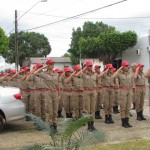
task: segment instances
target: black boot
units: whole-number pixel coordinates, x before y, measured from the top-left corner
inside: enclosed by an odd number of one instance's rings
[[[73,118],[72,115],[72,113],[69,113],[69,118]]]
[[[122,127],[127,128],[128,128],[128,125],[126,123],[125,118],[121,118],[122,122]]]
[[[88,122],[87,125],[88,125],[88,129],[86,130],[91,131],[91,122]]]
[[[109,119],[110,123],[114,123],[113,118],[112,120],[112,115],[109,115]]]
[[[133,103],[133,107],[132,110],[135,110],[135,103]]]
[[[30,117],[27,115],[25,117],[25,121],[31,121]]]
[[[117,106],[113,106],[113,113],[116,114],[117,114],[116,107]]]
[[[66,113],[66,118],[70,118],[70,114],[68,113]]]
[[[137,112],[137,120],[139,121],[143,120],[141,118],[140,112]]]
[[[91,121],[91,132],[96,131],[96,128],[94,126],[94,121]]]
[[[62,111],[60,110],[58,110],[58,118],[63,118]]]
[[[54,132],[55,133],[59,132],[58,131],[57,128],[57,124],[55,123],[53,124]]]
[[[146,119],[143,114],[143,111],[140,111],[140,114],[141,120],[146,120]]]
[[[110,124],[111,124],[110,120],[109,119],[109,115],[105,115],[105,123]]]
[[[100,115],[100,111],[95,111],[95,119],[102,119],[102,117]]]
[[[132,127],[132,125],[130,125],[129,120],[128,116],[127,118],[126,116],[125,120],[128,127]]]
[[[121,112],[118,110],[118,106],[116,106],[116,112],[119,113]]]

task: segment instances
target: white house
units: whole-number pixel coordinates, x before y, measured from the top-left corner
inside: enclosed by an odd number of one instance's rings
[[[62,69],[66,66],[69,66],[67,67],[72,68],[71,61],[69,57],[31,57],[29,61],[30,61],[30,65],[31,69],[37,62],[42,62],[44,65],[48,59],[53,59],[55,63],[55,66],[53,67],[57,68]]]
[[[129,62],[130,64],[135,63],[140,63],[144,64],[144,71],[148,70],[149,67],[150,69],[150,41],[149,36],[145,36],[147,37],[143,37],[139,38],[137,43],[134,47],[127,50],[122,53],[122,60],[125,60]]]
[[[144,64],[144,71],[145,73],[148,69],[149,67],[150,69],[150,36],[145,36],[147,37],[143,37],[139,38],[137,43],[133,48],[129,49],[122,53],[122,60],[125,60],[129,62],[130,64],[135,63],[139,63]],[[146,95],[145,99],[148,99],[149,89],[147,85]],[[147,81],[146,83],[148,86],[148,80],[145,81]],[[149,83],[150,85],[150,80]]]

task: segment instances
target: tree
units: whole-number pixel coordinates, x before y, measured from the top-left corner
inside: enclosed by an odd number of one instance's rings
[[[134,46],[137,42],[137,35],[136,33],[131,31],[123,32],[122,33],[117,31],[110,31],[112,32],[102,33],[97,37],[95,38],[80,38],[79,44],[80,42],[80,48],[82,49],[82,53],[86,55],[86,56],[90,58],[95,57],[93,58],[97,57],[104,62],[104,64],[108,63],[112,63],[115,58],[124,51],[129,48]]]
[[[71,57],[71,54],[67,53],[66,53],[61,57]]]
[[[81,51],[79,44],[80,38],[82,38],[97,37],[101,34],[99,33],[105,33],[109,31],[114,31],[115,29],[114,27],[110,26],[108,26],[108,25],[101,22],[96,22],[95,24],[92,22],[88,22],[90,21],[86,22],[85,22],[82,28],[84,29],[82,30],[79,26],[76,30],[74,29],[73,28],[72,37],[71,43],[70,45],[70,49],[68,51],[71,55],[71,59],[73,64],[77,64],[79,63],[80,53],[80,49]],[[84,57],[86,57],[85,55]]]
[[[43,57],[47,55],[51,52],[51,47],[49,43],[47,38],[42,34],[37,33],[33,32],[20,32],[18,35],[19,39],[18,40],[18,46],[19,62],[20,66],[22,66],[22,61],[27,57]],[[11,34],[9,38],[10,41],[9,48],[10,46],[9,53],[13,57],[10,57],[10,55],[7,56],[6,58],[8,62],[15,62],[15,33]]]
[[[5,34],[5,33],[1,27],[0,28],[0,56],[1,54],[4,58],[6,56],[8,51],[9,45],[9,41],[6,35]]]
[[[71,58],[74,64],[75,64],[79,63],[80,53],[81,53],[82,58],[98,58],[106,64],[107,63],[112,63],[112,62],[115,58],[125,50],[135,45],[137,41],[137,35],[135,32],[131,31],[123,32],[119,32],[115,30],[115,27],[109,26],[108,25],[101,22],[96,22],[95,24],[91,22],[85,22],[83,26],[83,31],[79,26],[76,31],[73,29],[71,45],[70,44],[70,49],[67,51],[71,54]]]

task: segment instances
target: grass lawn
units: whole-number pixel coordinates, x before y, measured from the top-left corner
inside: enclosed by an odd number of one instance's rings
[[[115,144],[100,144],[91,148],[93,150],[150,150],[150,140],[137,140],[135,141],[123,142]]]

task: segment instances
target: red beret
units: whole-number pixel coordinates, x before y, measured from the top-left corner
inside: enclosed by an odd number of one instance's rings
[[[56,68],[55,71],[55,72],[59,73],[62,72],[60,69]]]
[[[23,71],[28,71],[29,70],[30,72],[30,68],[26,66],[27,67],[22,68],[25,70]]]
[[[74,65],[74,70],[78,71],[82,69],[79,67],[81,66],[77,65],[75,67]]]
[[[70,72],[70,69],[67,67],[65,67],[64,70],[64,72]]]
[[[139,67],[144,67],[144,65],[142,64],[137,64],[137,67],[141,68]]]
[[[106,64],[106,68],[112,69],[113,68],[112,64]]]
[[[126,67],[124,66],[129,66],[129,63],[126,61],[122,61],[122,62],[121,66]]]
[[[4,76],[6,76],[10,73],[5,73],[5,72],[1,75]]]
[[[86,66],[92,66],[93,64],[91,60],[87,60],[86,62]]]
[[[50,64],[54,63],[54,60],[52,59],[48,59],[46,62],[47,65]]]
[[[98,65],[95,65],[94,69],[97,69],[102,67]]]
[[[11,75],[12,74],[15,74],[16,72],[16,70],[10,70]]]
[[[36,67],[42,67],[44,65],[40,62],[38,62],[37,64],[36,62]]]

